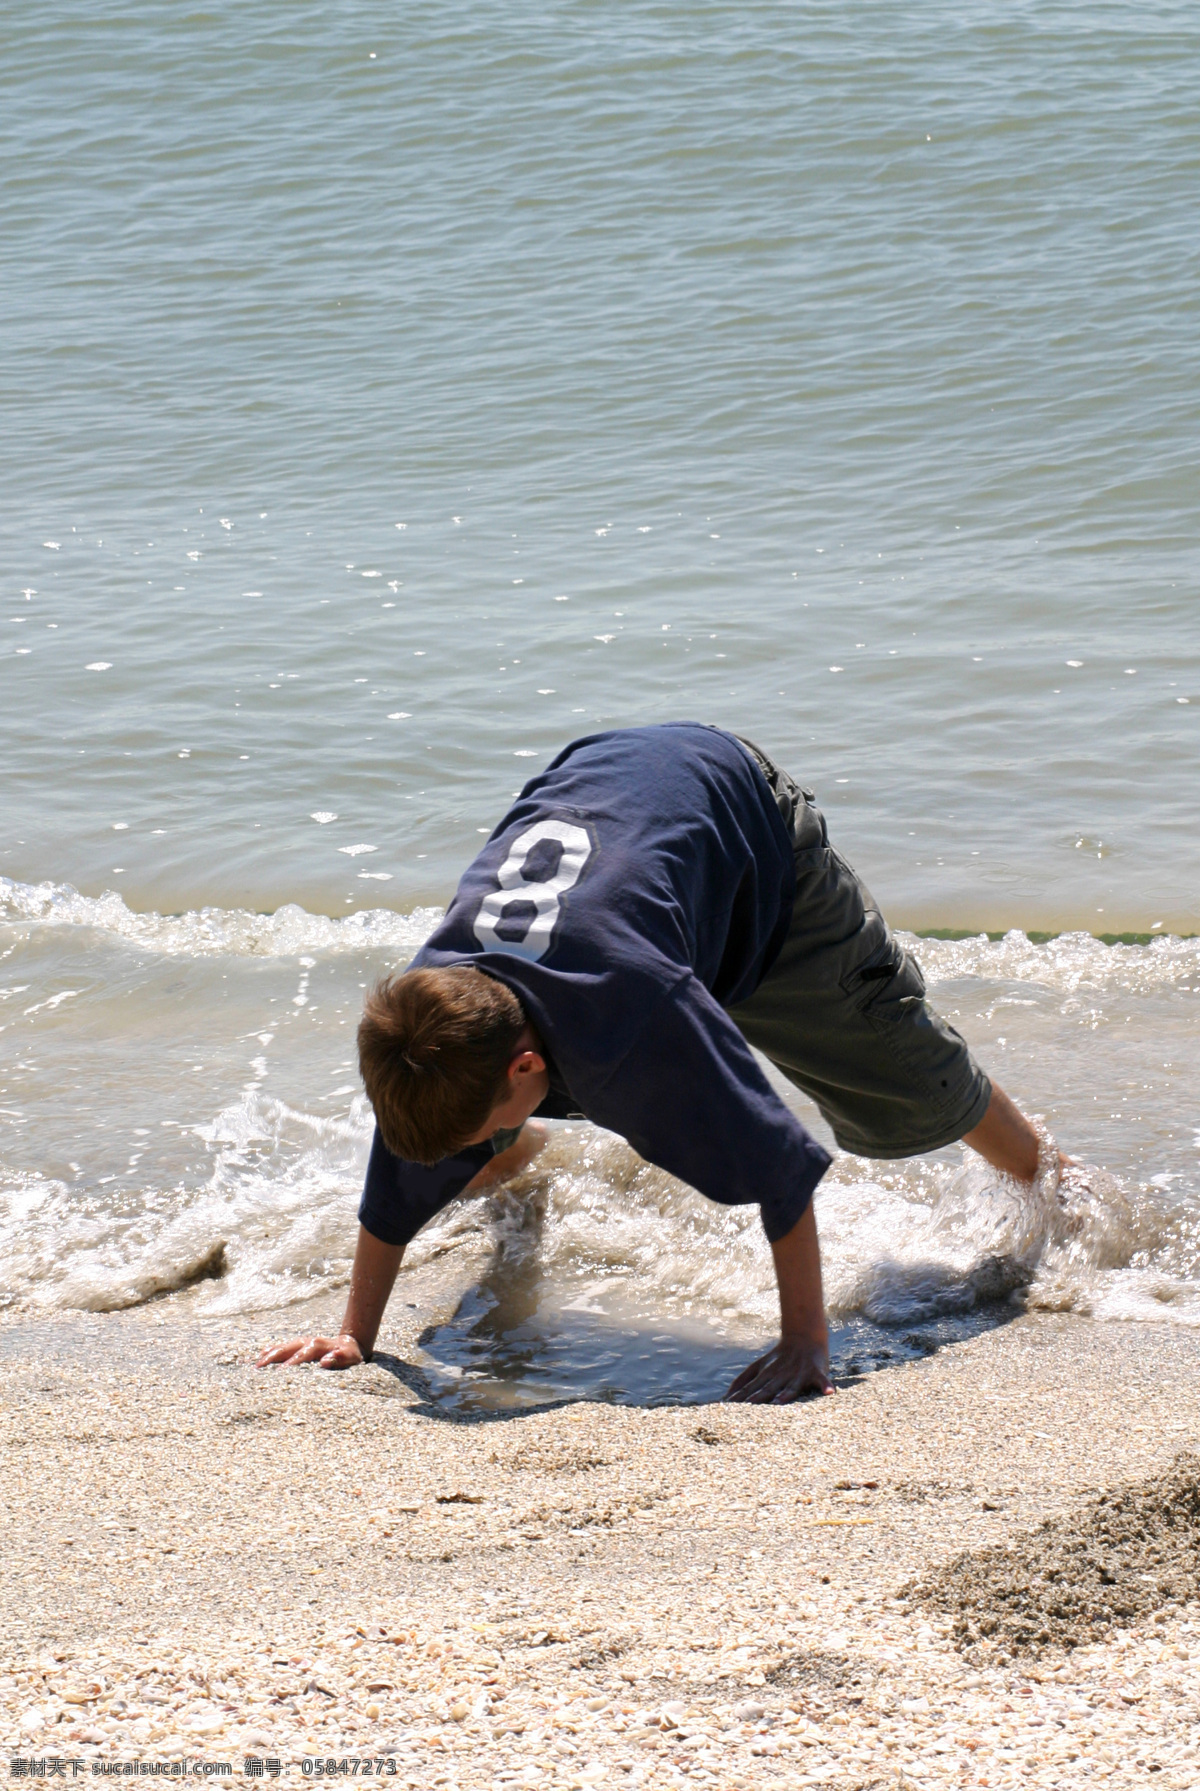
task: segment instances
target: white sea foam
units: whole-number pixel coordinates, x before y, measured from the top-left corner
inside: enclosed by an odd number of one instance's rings
[[[1200,1265],[1192,1248],[1163,1251],[1177,1271],[1156,1270],[1151,1279],[1163,1288],[1149,1311],[1140,1279],[1121,1278],[1132,1262],[1151,1260],[1173,1230],[1168,1211],[1154,1191],[1135,1191],[1104,1171],[1073,1172],[1059,1189],[1057,1174],[1045,1173],[1031,1190],[1012,1183],[963,1147],[959,1160],[884,1165],[845,1155],[836,1160],[817,1196],[828,1310],[835,1320],[860,1315],[878,1325],[902,1326],[963,1313],[1015,1297],[1036,1306],[1200,1322]],[[556,1139],[516,1189],[530,1195],[545,1187],[551,1218],[537,1243],[548,1277],[603,1273],[629,1279],[677,1313],[700,1311],[771,1321],[777,1309],[772,1264],[755,1208],[718,1208],[637,1157],[622,1140],[587,1127]],[[1122,1305],[1119,1290],[1127,1284],[1138,1294]]]
[[[109,1309],[133,1305],[196,1282],[188,1298],[203,1311],[266,1310],[326,1290],[335,1308],[348,1274],[372,1118],[353,1077],[353,1029],[363,989],[380,970],[406,962],[439,918],[438,909],[329,918],[289,905],[270,915],[215,909],[177,916],[133,913],[116,893],[87,898],[65,885],[0,882],[0,948],[6,960],[4,1022],[14,1064],[0,1108],[0,1231],[9,1304]],[[829,1304],[835,1322],[893,1329],[959,1319],[1005,1301],[1114,1319],[1200,1323],[1199,1116],[1179,1128],[1192,1057],[1192,992],[1200,983],[1200,943],[1167,937],[1148,946],[1108,946],[1083,934],[1036,945],[1017,932],[1002,940],[906,941],[919,955],[938,1003],[978,1040],[994,1070],[1001,1045],[1025,1082],[1055,1096],[1063,1142],[1087,1158],[1116,1146],[1117,1166],[1021,1191],[963,1149],[892,1165],[838,1156],[817,1197]],[[772,1265],[755,1209],[717,1207],[640,1160],[621,1140],[583,1125],[554,1129],[549,1147],[510,1199],[455,1204],[417,1239],[410,1262],[474,1236],[505,1260],[535,1263],[539,1308],[610,1323],[635,1307],[644,1321],[718,1321],[738,1334],[769,1330],[776,1312]],[[1172,1058],[1167,1075],[1151,1075],[1150,1051]],[[122,990],[137,988],[137,1007],[122,1006]]]
[[[200,1130],[211,1168],[204,1184],[129,1192],[110,1205],[80,1199],[64,1182],[0,1171],[0,1234],[5,1238],[8,1288],[19,1304],[108,1310],[127,1307],[209,1276],[197,1297],[199,1310],[217,1313],[275,1308],[346,1284],[353,1249],[356,1207],[372,1123],[361,1094],[334,1116],[301,1111],[251,1088]],[[817,1197],[829,1312],[836,1322],[859,1316],[878,1326],[904,1327],[959,1316],[1013,1297],[1033,1307],[1115,1318],[1200,1323],[1200,1285],[1194,1248],[1171,1248],[1171,1220],[1160,1191],[1134,1190],[1096,1171],[1060,1200],[1047,1189],[1019,1190],[964,1151],[962,1164],[881,1165],[840,1157]],[[544,1156],[509,1195],[490,1203],[458,1202],[422,1233],[408,1258],[416,1264],[468,1234],[521,1253],[529,1205],[546,1212],[535,1238],[543,1302],[565,1310],[587,1284],[596,1311],[631,1300],[651,1318],[707,1316],[769,1329],[776,1308],[771,1260],[754,1208],[719,1208],[643,1161],[619,1138],[578,1125],[557,1130]]]
[[[990,982],[1005,980],[1027,982],[1058,993],[1147,994],[1192,981],[1200,974],[1200,939],[1168,935],[1151,940],[1148,944],[1108,944],[1086,932],[1069,932],[1036,944],[1021,930],[1012,930],[997,942],[984,935],[953,941],[904,936],[906,945],[918,956],[928,980],[941,983],[957,978],[985,978]]]
[[[67,884],[25,884],[0,876],[0,921],[24,921],[43,926],[85,928],[122,940],[141,950],[183,957],[207,957],[218,955],[288,957],[311,951],[326,953],[377,951],[392,957],[410,957],[441,917],[440,908],[419,908],[406,915],[377,908],[334,918],[308,912],[297,904],[286,904],[271,914],[209,908],[174,916],[131,911],[116,891],[89,898]]]
[[[5,1240],[7,1305],[103,1311],[126,1309],[198,1282],[197,1310],[212,1314],[279,1308],[346,1284],[355,1243],[357,1201],[372,1130],[370,1109],[360,1093],[334,1116],[302,1112],[251,1087],[198,1131],[210,1168],[199,1186],[132,1188],[110,1203],[83,1201],[64,1182],[0,1169],[0,1236]],[[473,1227],[483,1209],[459,1204],[426,1229],[409,1254],[417,1266]]]
[[[353,1245],[354,1206],[351,1192],[370,1131],[361,1118],[320,1121],[250,1093],[205,1128],[212,1172],[201,1188],[141,1189],[108,1206],[81,1201],[61,1182],[0,1174],[9,1286],[22,1305],[100,1310],[124,1309],[216,1273],[206,1307],[228,1311],[283,1304],[344,1279]]]

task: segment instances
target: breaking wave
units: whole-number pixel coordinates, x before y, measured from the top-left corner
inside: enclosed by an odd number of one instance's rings
[[[372,1118],[353,1071],[352,1030],[362,990],[382,968],[406,962],[439,917],[438,909],[325,917],[289,904],[271,915],[213,908],[176,916],[133,913],[115,892],[89,899],[66,885],[0,882],[0,1026],[12,1065],[0,1090],[0,1224],[7,1308],[117,1310],[180,1293],[196,1313],[262,1312],[326,1293],[335,1305],[348,1278]],[[961,1147],[898,1164],[838,1156],[818,1194],[830,1319],[886,1356],[884,1339],[1017,1307],[1200,1325],[1200,1129],[1183,1112],[1200,1063],[1200,941],[1164,937],[1148,945],[1109,945],[1080,933],[1037,944],[1016,931],[1001,939],[905,940],[920,959],[935,1000],[1011,1088],[1042,1087],[1058,1103],[1047,1118],[1074,1154],[1107,1162],[1019,1189]],[[714,1326],[736,1351],[772,1330],[776,1311],[772,1264],[755,1208],[719,1208],[645,1163],[618,1137],[578,1125],[552,1128],[546,1150],[519,1184],[492,1200],[456,1203],[419,1237],[408,1256],[414,1266],[470,1241],[485,1269],[469,1322],[443,1340],[446,1372],[480,1373],[479,1350],[569,1331],[593,1352],[601,1335],[643,1336],[647,1326]]]
[[[410,957],[442,916],[441,908],[419,908],[406,915],[383,909],[365,910],[335,918],[309,912],[297,904],[285,904],[273,913],[207,908],[175,915],[131,911],[117,892],[109,891],[96,898],[82,895],[70,884],[25,884],[0,876],[0,922],[30,922],[43,926],[89,929],[144,951],[186,957],[236,956],[293,957],[305,953],[383,952]]]

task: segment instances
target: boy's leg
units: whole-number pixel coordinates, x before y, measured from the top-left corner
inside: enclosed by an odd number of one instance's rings
[[[788,936],[758,990],[730,1013],[747,1038],[818,1104],[843,1149],[869,1157],[898,1158],[921,1154],[962,1138],[1004,1173],[1032,1182],[1039,1167],[1039,1135],[1013,1102],[975,1064],[963,1038],[927,1005],[921,970],[894,938],[864,884],[829,845],[825,823],[809,796],[751,746],[794,839],[798,891]],[[736,1400],[786,1402],[817,1386],[829,1391],[827,1338],[820,1358],[816,1323],[808,1323],[799,1342],[789,1339],[789,1311],[817,1309],[822,1300],[815,1220],[811,1207],[792,1233],[773,1248],[781,1305],[781,1343],[737,1377],[727,1396]]]
[[[807,793],[752,747],[793,835],[798,888],[789,934],[758,990],[730,1013],[747,1038],[818,1104],[843,1150],[874,1158],[904,1158],[963,1139],[996,1167],[1023,1180],[1032,1180],[1038,1168],[1038,1134],[1008,1096],[989,1082],[959,1034],[927,1004],[921,970],[895,939],[864,883],[830,845],[824,820]]]

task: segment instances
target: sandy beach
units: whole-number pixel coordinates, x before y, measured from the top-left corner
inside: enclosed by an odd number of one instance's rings
[[[1200,495],[1199,6],[741,4],[296,6],[6,7],[3,52],[4,425],[0,487],[0,1500],[0,1762],[12,1779],[387,1780],[407,1791],[1092,1791],[1200,1791]],[[815,1197],[836,1396],[773,1409],[716,1403],[789,1307],[816,1329],[816,1253],[798,1204],[818,1161],[752,1069],[738,1027],[800,1123],[836,1152]],[[263,1347],[341,1324],[368,1175],[367,1234],[410,1241],[374,1361],[344,1374],[253,1367]],[[364,1080],[356,1034],[370,991],[421,955],[487,973],[453,1019],[377,1036],[383,1081]],[[485,1200],[451,1199],[447,1153],[543,1113],[547,1150]],[[1081,1169],[1027,1191],[1033,1143],[932,1018]],[[455,1118],[456,1032],[480,1082]]]
[[[456,1419],[424,1396],[416,1338],[460,1288],[469,1264],[413,1275],[375,1364],[346,1375],[253,1370],[253,1348],[280,1330],[279,1315],[202,1324],[176,1299],[128,1314],[11,1322],[2,1330],[6,1533],[0,1723],[15,1772],[58,1758],[91,1776],[118,1762],[226,1763],[238,1779],[279,1764],[283,1778],[378,1769],[411,1787],[516,1785],[915,1786],[1196,1786],[1200,1721],[1200,1337],[1186,1330],[1034,1315],[796,1408],[566,1406],[500,1418]],[[1096,1506],[1114,1488],[1129,1492],[1124,1505]]]

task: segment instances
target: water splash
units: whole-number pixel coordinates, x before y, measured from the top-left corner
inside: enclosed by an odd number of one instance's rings
[[[183,916],[136,915],[115,895],[87,899],[65,885],[0,884],[0,1021],[10,1053],[0,1100],[0,1235],[8,1306],[124,1308],[186,1288],[190,1310],[213,1313],[270,1310],[324,1292],[335,1319],[351,1261],[371,1119],[353,1068],[353,1030],[363,989],[385,965],[404,963],[436,918],[435,910],[328,918],[289,905],[271,916],[216,909]],[[948,1335],[1018,1307],[1200,1324],[1200,1229],[1195,1126],[1178,1109],[1196,1059],[1193,992],[1200,983],[1200,943],[1174,939],[1114,948],[1082,934],[1039,944],[1013,933],[1000,942],[911,940],[941,1008],[1009,1072],[1056,1093],[1055,1128],[1072,1148],[1113,1147],[1116,1165],[1019,1190],[960,1147],[900,1164],[838,1156],[817,1197],[829,1309],[846,1361],[886,1359],[905,1339]],[[546,1153],[502,1201],[456,1203],[413,1243],[410,1265],[471,1240],[491,1259],[474,1314],[437,1345],[446,1369],[479,1370],[476,1347],[486,1332],[488,1362],[523,1338],[529,1363],[555,1343],[562,1369],[600,1358],[619,1332],[620,1380],[647,1334],[675,1337],[681,1365],[748,1347],[771,1334],[777,1310],[771,1259],[754,1208],[718,1208],[638,1158],[620,1139],[586,1126],[554,1127]]]

